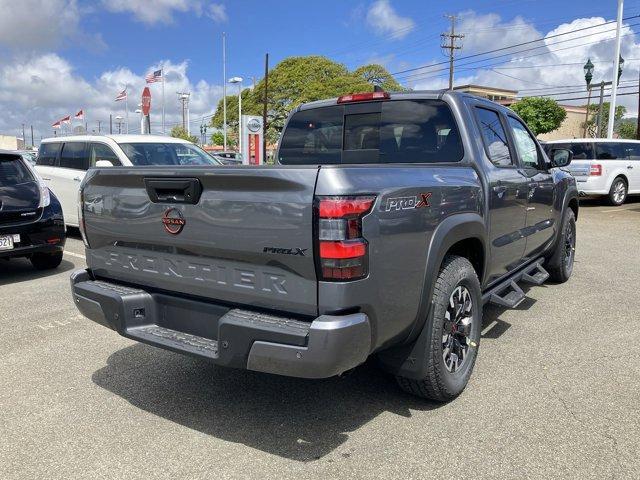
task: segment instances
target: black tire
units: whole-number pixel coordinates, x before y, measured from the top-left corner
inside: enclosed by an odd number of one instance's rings
[[[619,206],[625,203],[627,197],[628,191],[628,187],[627,183],[623,177],[617,177],[613,182],[610,189],[608,196],[608,203],[614,206]]]
[[[571,208],[567,208],[564,216],[559,240],[552,254],[548,259],[545,266],[549,273],[551,280],[560,283],[566,282],[572,274],[575,257],[576,237],[576,225],[575,214]]]
[[[61,264],[63,257],[63,252],[57,252],[52,254],[37,253],[31,256],[30,260],[33,266],[38,270],[45,270],[57,268]]]
[[[464,390],[472,373],[477,355],[480,339],[482,316],[482,298],[480,284],[476,273],[471,263],[465,258],[457,256],[446,256],[436,281],[433,294],[433,314],[429,347],[420,361],[426,362],[427,376],[418,380],[400,376],[395,376],[399,385],[406,392],[428,399],[443,402],[451,400],[456,397]],[[462,330],[452,329],[447,317],[447,312],[451,316],[450,308],[462,314],[467,310],[465,300],[458,311],[457,306],[451,307],[450,302],[457,292],[466,291],[471,302],[466,319],[471,319],[466,338],[466,352],[458,368],[451,362],[452,371],[445,361],[445,334],[456,339]],[[449,345],[455,345],[449,351],[456,351],[455,343]],[[457,290],[461,286],[465,290]],[[459,345],[464,346],[460,340]],[[453,356],[450,352],[449,359]]]

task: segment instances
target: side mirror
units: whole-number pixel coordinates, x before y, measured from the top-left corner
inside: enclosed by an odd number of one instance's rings
[[[115,166],[113,164],[110,160],[101,159],[103,160],[97,160],[95,166],[98,167],[111,167]]]
[[[573,154],[570,149],[560,148],[552,149],[550,153],[551,159],[551,166],[560,168],[568,166],[573,158]]]

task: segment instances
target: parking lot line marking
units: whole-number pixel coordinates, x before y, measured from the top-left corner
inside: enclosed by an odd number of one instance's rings
[[[482,336],[486,335],[491,329],[495,327],[498,323],[496,320],[493,320],[489,325],[482,330],[481,335]]]
[[[72,252],[66,251],[64,251],[64,254],[67,255],[79,258],[86,259],[85,255],[80,254]]]

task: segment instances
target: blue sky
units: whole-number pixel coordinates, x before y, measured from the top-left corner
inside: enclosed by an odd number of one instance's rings
[[[227,32],[228,76],[262,77],[265,52],[269,52],[272,65],[291,55],[321,54],[344,63],[351,69],[366,63],[383,63],[392,73],[444,61],[439,34],[449,28],[445,13],[459,14],[458,29],[465,34],[460,57],[585,27],[589,30],[534,44],[540,49],[519,54],[520,49],[507,50],[501,58],[472,63],[461,61],[455,83],[481,83],[519,90],[524,95],[538,91],[575,91],[575,86],[583,83],[581,65],[590,57],[596,64],[595,80],[612,76],[613,36],[611,24],[594,30],[592,26],[615,19],[617,1],[538,0],[434,1],[387,0],[302,2],[298,1],[116,0],[0,0],[0,106],[6,114],[0,119],[0,134],[15,130],[20,123],[33,124],[44,136],[51,135],[50,123],[83,107],[91,121],[108,120],[109,113],[116,113],[123,107],[112,99],[125,83],[136,98],[144,86],[144,75],[161,65],[165,65],[168,123],[178,122],[177,90],[192,91],[192,122],[211,113],[222,91],[221,32]],[[640,61],[640,41],[635,34],[640,18],[627,21],[623,43],[623,56],[628,59],[623,77],[628,89],[637,78]],[[402,84],[414,88],[442,88],[446,82],[446,71],[433,67],[397,75]],[[640,2],[628,0],[624,16],[640,15]],[[637,96],[620,97],[633,115],[636,110]],[[154,108],[158,106],[159,86],[153,85]],[[553,44],[561,39],[565,43],[554,48]],[[156,129],[158,116],[151,116]],[[478,68],[497,63],[501,65]]]

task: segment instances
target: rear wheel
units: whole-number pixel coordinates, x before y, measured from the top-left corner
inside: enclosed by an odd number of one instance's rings
[[[459,395],[465,388],[471,375],[477,354],[480,338],[482,315],[482,302],[480,284],[473,266],[466,258],[455,256],[446,256],[434,287],[433,300],[434,305],[429,348],[420,361],[426,362],[427,375],[419,380],[400,376],[396,377],[400,387],[409,393],[425,398],[438,401],[448,401]]]
[[[63,257],[63,252],[55,252],[57,253],[50,254],[38,253],[33,255],[30,260],[32,264],[36,269],[41,270],[53,269],[58,267],[62,261]]]
[[[612,184],[609,192],[608,199],[610,204],[616,206],[622,205],[625,201],[627,196],[628,190],[626,181],[622,177],[617,177]]]

